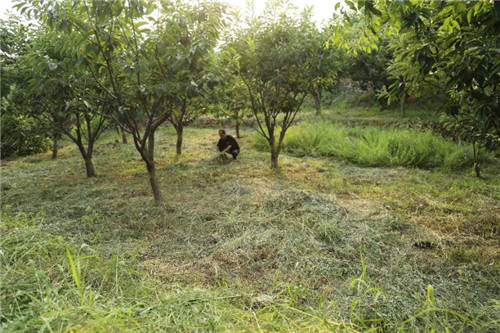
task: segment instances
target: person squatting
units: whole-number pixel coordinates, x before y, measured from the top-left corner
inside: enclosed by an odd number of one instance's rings
[[[240,148],[238,144],[234,138],[230,135],[226,134],[225,130],[224,129],[220,129],[218,133],[219,133],[220,138],[217,144],[218,149],[221,155],[225,153],[232,155],[233,159],[236,160],[238,155],[240,151]]]

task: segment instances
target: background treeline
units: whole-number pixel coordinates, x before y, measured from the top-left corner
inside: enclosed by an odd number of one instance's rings
[[[249,117],[270,154],[271,166],[276,169],[287,131],[308,107],[314,107],[316,116],[327,117],[322,110],[322,102],[330,104],[341,89],[349,89],[356,96],[364,96],[369,103],[377,102],[381,108],[397,107],[405,119],[408,104],[417,100],[432,102],[444,134],[449,133],[472,147],[471,163],[479,177],[482,151],[496,149],[500,135],[499,89],[500,69],[499,45],[500,7],[490,1],[435,2],[427,1],[346,1],[344,6],[338,4],[330,22],[320,27],[312,20],[310,8],[300,12],[286,1],[271,1],[262,15],[243,17],[222,3],[211,1],[196,2],[123,0],[101,1],[64,0],[55,2],[19,1],[15,4],[20,16],[1,21],[2,75],[2,158],[45,151],[50,148],[55,159],[62,136],[78,146],[89,178],[98,174],[92,158],[96,141],[106,129],[112,128],[122,132],[124,143],[129,137],[146,167],[155,201],[160,201],[162,196],[155,171],[155,133],[160,126],[169,123],[177,133],[176,152],[182,154],[183,128],[199,117],[232,118],[238,137],[240,124]],[[464,158],[459,157],[453,168],[464,165]]]

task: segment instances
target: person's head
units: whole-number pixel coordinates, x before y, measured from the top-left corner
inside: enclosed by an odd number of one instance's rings
[[[226,136],[226,133],[224,129],[220,129],[218,132],[220,137],[223,138]]]

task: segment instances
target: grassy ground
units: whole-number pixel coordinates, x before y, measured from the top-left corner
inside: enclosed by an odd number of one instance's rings
[[[398,105],[393,105],[383,108],[378,102],[375,95],[371,92],[356,92],[346,88],[339,87],[332,93],[325,93],[322,106],[322,114],[325,119],[331,122],[354,123],[373,123],[378,124],[403,122],[412,121],[436,121],[441,107],[438,101],[432,100],[425,101],[419,100],[405,103],[405,114],[403,115]],[[310,110],[309,114],[306,112],[299,115],[299,119],[309,119],[315,112],[312,100],[306,99],[304,106],[306,110]]]
[[[393,121],[413,121],[417,120],[424,121],[436,121],[436,109],[430,108],[417,104],[408,104],[405,115],[402,114],[399,109],[393,107],[385,108],[381,108],[378,104],[364,105],[351,104],[347,102],[335,104],[325,106],[324,114],[328,120],[341,122],[352,121],[384,122]]]
[[[98,144],[95,161],[98,178],[86,179],[77,150],[68,144],[55,162],[44,154],[7,162],[2,165],[2,219],[0,236],[1,326],[4,331],[40,330],[45,331],[328,331],[400,330],[405,331],[498,331],[500,322],[499,245],[500,183],[497,164],[484,169],[485,179],[477,179],[467,172],[446,173],[404,168],[362,168],[336,159],[281,156],[282,171],[278,174],[270,171],[268,154],[250,149],[253,133],[247,130],[241,140],[243,151],[238,162],[220,163],[214,159],[213,146],[217,139],[217,131],[209,129],[186,129],[184,153],[178,161],[174,157],[174,133],[165,127],[157,137],[158,175],[166,202],[158,207],[153,204],[144,166],[132,145],[117,144],[111,132]],[[425,242],[430,242],[431,248],[414,247]]]

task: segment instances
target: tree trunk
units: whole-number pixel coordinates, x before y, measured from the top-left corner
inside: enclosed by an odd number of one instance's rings
[[[155,202],[158,203],[162,201],[162,197],[160,188],[156,177],[154,161],[151,163],[146,162],[148,172],[150,181],[150,184],[152,189]]]
[[[52,159],[56,159],[58,155],[58,134],[54,134],[53,137],[52,154]]]
[[[279,154],[275,149],[271,149],[271,168],[277,170],[279,168],[278,161]]]
[[[271,156],[271,169],[275,169],[276,170],[279,168],[278,161],[279,152],[276,146],[275,138],[274,137],[274,133],[272,133],[270,137],[271,137],[271,139],[269,143],[270,144]]]
[[[236,135],[237,138],[241,138],[240,133],[240,124],[238,119],[236,119],[235,127]]]
[[[182,124],[180,125],[175,127],[177,135],[176,147],[176,151],[177,155],[181,155],[182,151],[183,132],[183,128]]]
[[[316,115],[319,116],[321,115],[321,93],[318,91],[316,90],[312,92],[313,97],[316,111]]]
[[[84,159],[85,161],[85,165],[86,169],[87,177],[96,177],[96,173],[95,170],[91,157],[88,157]]]
[[[477,177],[479,178],[481,177],[480,172],[480,167],[478,162],[474,162],[474,169]]]
[[[158,204],[162,201],[162,197],[160,188],[156,176],[154,157],[155,131],[154,130],[150,132],[148,139],[147,147],[145,152],[141,154],[143,158],[146,163],[146,165],[150,180],[150,184],[153,192],[153,196],[156,204]]]
[[[92,160],[92,153],[93,149],[91,144],[89,148],[86,152],[81,140],[77,142],[74,143],[78,146],[78,147],[82,157],[85,163],[87,177],[96,177],[96,173],[95,170]]]
[[[406,117],[406,110],[404,106],[405,106],[406,94],[404,95],[403,96],[400,101],[400,110],[403,117]]]
[[[277,146],[276,148],[276,140],[274,136],[274,129],[270,129],[269,132],[269,139],[268,141],[270,149],[271,155],[271,169],[277,170],[279,167],[278,162],[279,150]]]
[[[471,144],[473,144],[474,164],[473,166],[477,177],[480,178],[480,174],[479,157],[479,147],[476,147],[476,143],[475,141]]]
[[[127,138],[126,133],[123,129],[120,129],[122,137],[122,144],[127,144],[128,142]]]
[[[235,129],[237,139],[238,138],[240,138],[240,124],[239,113],[237,109],[236,111],[234,111]]]

